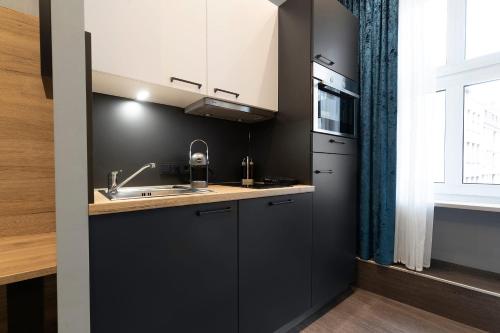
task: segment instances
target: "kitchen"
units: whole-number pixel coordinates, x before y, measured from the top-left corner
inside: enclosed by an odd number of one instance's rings
[[[331,0],[230,0],[148,1],[87,0],[68,5],[60,0],[41,0],[37,5],[40,27],[40,63],[44,97],[53,104],[55,172],[50,223],[41,233],[51,232],[50,267],[34,268],[28,277],[0,279],[5,287],[5,302],[0,302],[7,315],[0,319],[0,331],[12,332],[57,330],[47,328],[47,319],[62,332],[368,332],[374,324],[380,331],[441,332],[497,331],[500,325],[493,314],[500,307],[495,269],[434,256],[432,269],[423,258],[423,272],[398,251],[400,223],[396,194],[396,136],[396,108],[398,128],[405,127],[395,88],[398,56],[398,1],[391,0],[374,10],[372,22],[355,2]],[[438,218],[447,210],[475,210],[466,204],[440,199],[431,204]],[[55,313],[55,305],[45,300],[54,297],[57,279],[57,318],[40,318],[39,309],[46,307]],[[27,287],[45,295],[24,309],[19,300],[31,300]],[[496,202],[476,209],[484,214],[496,214]],[[18,319],[28,312],[39,320],[29,322]],[[28,16],[16,16],[16,21],[36,22]],[[30,279],[43,279],[44,283],[29,287]],[[444,223],[434,227],[435,238]],[[435,297],[446,300],[437,307]],[[400,21],[405,13],[400,2]],[[373,28],[381,22],[386,30]],[[409,58],[398,57],[401,65]],[[410,285],[419,290],[404,290]]]
[[[312,74],[330,83],[336,94],[317,89],[317,97],[331,104],[313,114],[313,100],[297,115],[296,109],[278,108],[278,98],[287,103],[287,91],[308,95],[311,78],[291,77],[286,60],[294,61],[287,48],[303,47],[312,37],[286,45],[283,32],[301,23],[277,18],[301,13],[291,5],[279,7],[269,1],[237,2],[188,1],[181,5],[176,3],[118,6],[110,1],[86,1],[86,29],[92,35],[93,105],[93,184],[88,189],[105,188],[94,192],[94,203],[89,205],[90,287],[92,331],[211,331],[226,332],[286,331],[347,292],[354,279],[356,239],[356,139],[357,84],[325,67]],[[342,28],[351,33],[349,54],[340,55],[334,68],[357,78],[357,20],[339,4],[334,2],[331,7],[314,9],[344,16],[351,26]],[[124,187],[119,183],[143,165],[142,172],[124,185],[141,187]],[[328,56],[329,45],[319,40],[314,51]],[[313,125],[319,131],[344,135],[310,134],[313,118],[324,122]],[[290,129],[289,115],[300,119],[304,127]],[[137,292],[124,292],[139,279],[144,279]],[[336,108],[340,96],[352,106],[343,110]],[[336,226],[328,220],[332,211],[341,216]],[[115,23],[103,19],[117,10]],[[121,64],[115,60],[120,53],[128,55]],[[311,66],[311,58],[301,64],[304,69]],[[151,17],[147,25],[136,17]],[[319,118],[318,112],[338,119]],[[295,82],[288,88],[280,82]],[[281,78],[279,73],[288,73],[288,78]],[[192,315],[201,320],[190,321]]]

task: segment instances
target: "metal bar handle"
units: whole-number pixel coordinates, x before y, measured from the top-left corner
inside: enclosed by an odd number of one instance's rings
[[[214,93],[221,92],[222,92],[233,95],[237,98],[241,95],[240,94],[235,92],[230,91],[218,88],[214,88]]]
[[[322,62],[328,65],[329,66],[335,65],[334,64],[335,62],[329,59],[321,54],[318,54],[314,57],[321,62]]]
[[[283,201],[271,202],[273,201],[269,202],[270,207],[271,206],[275,206],[287,204],[291,204],[295,202],[294,200],[290,199]]]
[[[334,139],[330,139],[329,142],[332,143],[340,144],[344,144],[346,143],[342,141],[338,141]]]
[[[175,77],[171,77],[170,80],[170,82],[178,81],[194,85],[198,87],[198,89],[201,89],[202,85],[202,84],[195,82]]]
[[[209,215],[213,214],[228,213],[232,211],[232,209],[231,207],[227,207],[227,208],[213,210],[199,211],[196,212],[196,215],[201,216]]]
[[[327,85],[321,82],[318,83],[318,88],[330,94],[335,95],[340,97],[341,95],[341,90],[335,88]]]
[[[315,170],[314,173],[316,174],[320,174],[324,173],[328,174],[332,174],[334,173],[333,170]]]
[[[204,144],[206,148],[206,152],[207,164],[209,163],[209,152],[208,145],[204,140],[200,139],[195,139],[190,143],[189,154],[189,160],[191,160],[192,152],[192,147],[194,143],[200,142]]]

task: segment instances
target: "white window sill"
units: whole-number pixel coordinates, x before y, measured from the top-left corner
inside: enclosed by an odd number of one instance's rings
[[[453,196],[437,196],[434,202],[434,207],[439,207],[459,209],[494,212],[500,212],[500,198],[482,197],[465,196],[459,195],[455,195]]]

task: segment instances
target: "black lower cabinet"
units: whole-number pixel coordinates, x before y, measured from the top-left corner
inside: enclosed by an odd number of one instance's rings
[[[312,306],[318,306],[324,305],[348,289],[354,281],[355,271],[357,213],[357,176],[356,155],[313,153],[313,184],[315,188],[313,204],[313,243],[312,268]]]
[[[232,333],[237,332],[237,201],[213,204],[190,206],[95,216],[90,218],[90,270],[91,328],[93,333],[108,332],[197,332]]]
[[[239,333],[263,333],[272,332],[289,322],[309,309],[311,300],[311,260],[312,238],[312,193],[292,195],[239,201]]]

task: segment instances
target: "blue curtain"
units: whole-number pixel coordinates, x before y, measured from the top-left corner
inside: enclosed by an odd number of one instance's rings
[[[360,105],[360,214],[359,237],[359,256],[364,259],[372,259],[381,264],[393,264],[395,221],[396,173],[397,101],[397,43],[398,21],[398,0],[340,0],[360,21],[360,88],[361,92]]]

